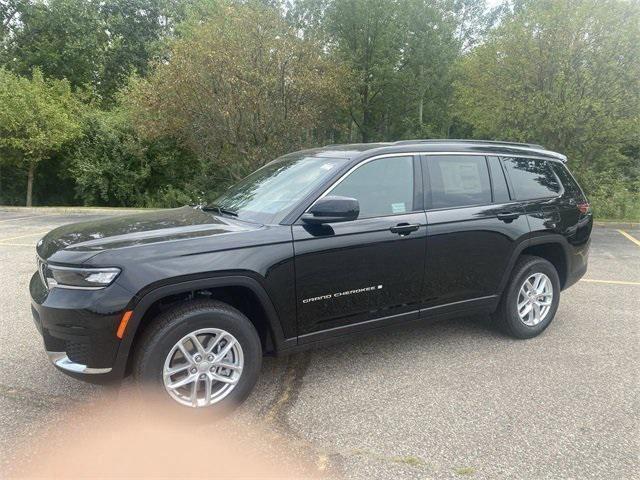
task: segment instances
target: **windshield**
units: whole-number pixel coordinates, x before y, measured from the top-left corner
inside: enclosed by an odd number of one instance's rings
[[[346,161],[346,159],[322,157],[311,157],[298,154],[291,154],[279,158],[269,163],[228,189],[225,193],[216,199],[211,206],[220,209],[222,213],[237,215],[240,219],[267,224],[280,222],[288,212],[294,206]]]

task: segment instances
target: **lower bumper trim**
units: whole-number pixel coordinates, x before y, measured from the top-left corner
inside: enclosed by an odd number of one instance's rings
[[[95,368],[91,367],[71,361],[65,352],[53,352],[47,351],[47,354],[51,362],[57,367],[63,370],[75,373],[88,374],[103,374],[111,372],[112,368]]]

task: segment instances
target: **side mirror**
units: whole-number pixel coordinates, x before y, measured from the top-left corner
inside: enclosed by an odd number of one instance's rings
[[[357,219],[359,212],[359,201],[353,198],[337,196],[328,196],[319,200],[310,208],[308,212],[304,213],[301,218],[305,223],[318,225],[328,223],[349,221]]]

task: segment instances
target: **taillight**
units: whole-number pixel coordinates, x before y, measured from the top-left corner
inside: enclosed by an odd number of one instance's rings
[[[577,208],[580,212],[582,214],[586,214],[590,212],[590,204],[587,202],[582,202],[577,204]]]

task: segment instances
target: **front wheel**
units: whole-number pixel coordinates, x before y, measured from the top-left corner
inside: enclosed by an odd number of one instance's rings
[[[504,332],[516,338],[525,339],[535,337],[544,331],[552,321],[558,308],[561,288],[558,274],[554,266],[548,261],[540,257],[528,256],[522,256],[517,262],[509,283],[506,288],[495,316],[498,324]]]
[[[202,300],[184,304],[162,313],[145,332],[135,358],[134,375],[139,382],[152,393],[169,400],[182,407],[220,412],[229,410],[237,406],[248,396],[256,382],[261,367],[262,355],[261,343],[254,326],[241,312],[226,304],[216,301]]]

